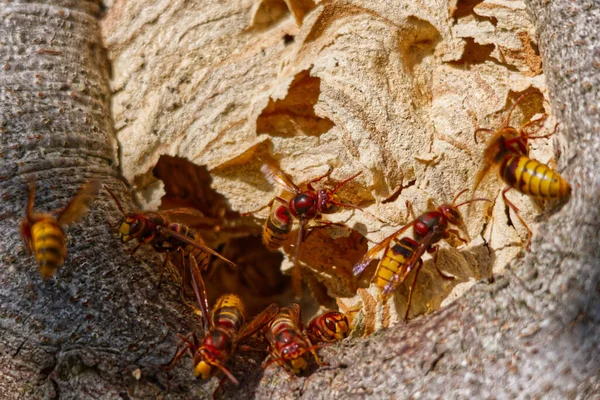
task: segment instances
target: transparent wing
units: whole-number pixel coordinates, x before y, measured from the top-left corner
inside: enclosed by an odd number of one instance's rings
[[[267,180],[273,185],[278,185],[291,193],[296,194],[301,193],[301,190],[278,168],[274,165],[270,163],[264,163],[261,167],[261,171],[264,175]]]
[[[376,257],[378,253],[387,248],[392,240],[403,233],[416,223],[416,219],[415,219],[402,227],[398,230],[393,233],[378,244],[368,251],[365,255],[353,268],[353,274],[356,276],[360,275],[366,268]]]
[[[33,209],[35,197],[36,190],[36,186],[34,180],[29,178],[28,183],[29,189],[28,194],[26,210],[26,215],[21,221],[20,226],[20,230],[21,236],[25,244],[28,255],[31,255],[33,251],[33,246],[31,232],[31,227],[34,222],[35,217]]]
[[[279,311],[279,307],[275,304],[271,304],[264,310],[256,316],[249,322],[242,327],[238,335],[238,341],[240,341],[247,337],[251,336],[270,322],[276,316]]]
[[[385,286],[382,293],[386,297],[395,292],[404,281],[408,275],[419,261],[431,244],[433,244],[433,239],[435,235],[439,235],[439,231],[435,229],[431,229],[425,237],[420,241],[418,246],[408,260],[399,269],[389,282]]]
[[[287,308],[290,315],[296,326],[299,327],[300,323],[300,308],[299,304],[295,303],[294,303],[287,307]]]
[[[502,148],[506,145],[500,140],[504,133],[503,128],[495,132],[494,131],[484,130],[487,131],[494,133],[487,141],[483,156],[484,160],[484,164],[478,172],[473,185],[472,193],[475,193],[480,184],[483,179],[494,165],[498,164],[500,160],[495,160],[496,156],[506,150]]]
[[[59,212],[59,215],[57,219],[59,224],[64,225],[72,224],[82,217],[86,212],[100,189],[100,185],[99,181],[94,180],[84,184],[75,196],[71,200],[63,210]]]
[[[296,299],[302,298],[302,271],[299,262],[300,247],[303,240],[304,231],[306,230],[307,220],[300,220],[299,228],[297,232],[296,245],[294,257],[293,273],[292,278],[292,283],[293,289]]]
[[[190,218],[206,218],[204,213],[197,209],[189,207],[180,207],[176,208],[165,210],[158,211],[168,217],[168,219],[178,222],[177,219],[182,219],[186,220]]]
[[[214,322],[210,315],[210,309],[208,303],[205,286],[201,272],[196,262],[194,257],[189,257],[190,263],[190,269],[194,293],[202,314],[204,332],[214,327]]]
[[[492,166],[492,165],[486,158],[485,163],[485,165],[479,170],[474,182],[472,193],[475,193],[484,177],[488,174],[489,171]]]
[[[202,244],[197,242],[186,236],[164,227],[159,226],[155,229],[160,233],[173,237],[182,242],[190,245],[204,251],[205,252],[219,258],[230,265],[235,267],[235,263],[227,259],[217,252],[206,246]]]
[[[28,197],[27,199],[26,216],[29,220],[33,219],[33,209],[36,191],[36,186],[35,182],[31,179],[28,183],[29,187]]]
[[[201,211],[197,209],[188,207],[179,207],[166,210],[161,210],[158,212],[171,222],[175,222],[183,224],[189,227],[193,227],[195,231],[198,229],[203,230],[213,230],[214,227],[222,227],[226,222],[224,218],[220,218],[208,217]]]

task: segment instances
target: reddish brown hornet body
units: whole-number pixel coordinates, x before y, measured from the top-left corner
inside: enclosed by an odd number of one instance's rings
[[[272,164],[266,163],[260,168],[269,182],[274,185],[278,185],[294,196],[288,201],[280,197],[275,197],[272,202],[279,201],[280,207],[275,207],[275,217],[271,212],[266,228],[270,227],[269,222],[273,225],[281,227],[282,237],[288,234],[291,227],[291,222],[286,211],[299,221],[299,227],[296,242],[294,261],[293,286],[297,298],[301,296],[301,272],[298,266],[298,260],[301,243],[307,230],[308,221],[314,220],[322,226],[331,225],[331,221],[320,220],[322,214],[331,214],[337,212],[341,207],[360,208],[351,204],[343,203],[336,192],[347,183],[362,173],[360,172],[340,182],[333,190],[327,189],[315,190],[312,185],[331,174],[332,168],[325,174],[308,182],[306,191],[303,191],[296,185],[280,170]]]
[[[345,339],[348,335],[350,331],[350,326],[348,319],[344,313],[337,311],[331,311],[324,314],[314,317],[307,325],[305,330],[310,340],[314,343],[333,343]]]
[[[278,305],[273,304],[268,307],[250,322],[246,324],[246,318],[244,306],[240,298],[233,294],[226,294],[220,297],[213,308],[212,317],[208,306],[205,288],[202,276],[193,259],[191,259],[192,267],[192,284],[197,301],[202,313],[203,333],[201,341],[194,332],[185,337],[180,337],[181,341],[173,358],[166,366],[172,367],[188,350],[193,359],[194,369],[194,375],[202,379],[208,379],[220,371],[233,383],[238,384],[237,380],[224,365],[235,352],[240,342],[252,335],[262,328],[275,317],[279,309]]]
[[[51,278],[63,264],[67,254],[66,240],[63,226],[74,223],[85,214],[98,191],[100,186],[97,181],[91,181],[82,186],[78,192],[65,208],[48,213],[35,212],[33,208],[35,197],[35,184],[30,181],[26,215],[20,225],[21,236],[27,247],[29,253],[33,253],[38,264],[39,271],[44,278]]]
[[[546,118],[546,114],[539,120],[527,122],[518,130],[509,125],[512,112],[519,103],[532,93],[525,93],[518,98],[509,111],[505,124],[488,140],[484,154],[485,164],[476,177],[473,192],[475,192],[483,178],[488,172],[492,166],[498,166],[500,176],[508,186],[502,191],[503,200],[515,213],[528,232],[527,248],[530,244],[532,233],[525,221],[521,218],[518,208],[506,198],[506,193],[513,188],[522,193],[534,197],[544,199],[563,198],[569,195],[571,189],[569,185],[559,174],[543,163],[529,158],[528,140],[548,137],[555,133],[539,136],[535,136],[536,132],[541,129]],[[540,125],[537,131],[529,134],[526,128],[532,125]],[[477,132],[492,132],[492,130],[480,128],[475,131],[475,139],[477,143]]]
[[[355,275],[360,275],[380,251],[384,250],[384,254],[379,263],[375,275],[375,282],[382,292],[382,299],[385,300],[397,290],[412,270],[416,269],[409,291],[404,319],[407,319],[413,292],[418,274],[423,262],[422,257],[426,251],[432,253],[436,251],[438,242],[453,235],[461,241],[467,243],[465,239],[461,238],[457,230],[451,229],[449,225],[454,225],[464,229],[464,223],[458,207],[476,201],[490,201],[486,199],[473,199],[456,205],[456,200],[467,190],[464,190],[457,195],[452,204],[445,204],[440,206],[435,210],[424,213],[389,236],[369,251],[354,267],[353,271]],[[408,237],[398,238],[412,226],[414,230],[414,240]],[[438,269],[436,263],[436,269],[443,277],[447,277]]]
[[[269,250],[274,251],[281,247],[283,243],[287,240],[291,232],[293,225],[293,219],[287,205],[282,204],[279,202],[272,202],[269,215],[263,230],[263,242]]]
[[[293,374],[300,374],[308,369],[309,365],[308,355],[312,354],[316,362],[320,365],[322,364],[316,352],[316,347],[312,345],[310,340],[300,327],[300,307],[297,303],[290,306],[282,308],[279,312],[264,329],[264,334],[269,343],[270,350],[271,352],[264,365],[265,368],[272,363],[276,362],[289,372]]]
[[[234,266],[233,263],[205,245],[201,237],[190,228],[182,224],[169,221],[167,216],[176,214],[180,215],[191,214],[195,215],[195,211],[190,209],[176,209],[160,212],[135,212],[125,213],[118,199],[109,189],[105,188],[114,200],[123,217],[119,223],[119,237],[123,243],[137,239],[138,243],[132,252],[136,252],[143,244],[150,244],[158,253],[167,253],[162,267],[166,265],[172,253],[179,251],[183,258],[187,257],[188,261],[184,261],[182,276],[182,284],[186,285],[190,278],[189,273],[189,262],[189,258],[194,258],[196,264],[200,266],[201,271],[207,269],[211,254]]]

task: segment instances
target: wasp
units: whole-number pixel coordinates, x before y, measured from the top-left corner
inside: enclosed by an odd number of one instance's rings
[[[535,133],[541,129],[548,115],[544,114],[542,118],[534,121],[529,121],[523,125],[518,130],[510,125],[510,118],[515,108],[521,101],[533,93],[524,93],[517,100],[510,109],[506,120],[503,126],[495,132],[489,129],[481,128],[477,129],[473,135],[477,144],[477,134],[481,132],[493,133],[492,137],[487,141],[484,153],[486,164],[479,172],[475,180],[473,192],[477,189],[482,179],[489,171],[492,166],[498,166],[500,177],[508,185],[502,192],[503,200],[515,213],[528,232],[527,249],[530,245],[532,233],[528,226],[519,214],[518,208],[506,197],[506,193],[513,188],[521,193],[542,199],[549,199],[564,198],[570,194],[571,189],[568,183],[555,171],[548,166],[538,161],[528,157],[528,139],[534,139],[547,138],[554,134],[556,130],[546,135],[536,136]],[[527,131],[528,126],[539,124],[539,129],[532,133]]]
[[[287,208],[292,216],[299,221],[299,227],[297,235],[294,259],[293,288],[297,298],[301,296],[302,289],[301,272],[298,266],[300,245],[307,231],[308,222],[314,220],[322,226],[335,225],[343,225],[320,219],[323,214],[333,214],[343,207],[359,209],[358,206],[342,202],[337,192],[341,187],[361,174],[362,171],[340,182],[333,190],[327,189],[315,190],[313,184],[329,176],[332,172],[333,168],[323,175],[311,180],[306,184],[307,190],[303,191],[296,185],[278,168],[270,163],[264,163],[261,168],[262,173],[271,184],[280,186],[293,196],[290,201],[278,196],[271,201],[276,201]],[[273,218],[271,213],[264,230],[271,230],[269,220],[274,227],[281,226],[285,228],[281,231],[286,231],[292,225],[288,221],[285,210],[275,206],[275,215],[279,210],[280,214]],[[269,232],[268,235],[274,236]]]
[[[27,247],[29,254],[33,253],[38,264],[39,271],[44,278],[51,278],[63,264],[67,254],[66,240],[63,227],[76,222],[85,214],[99,189],[99,182],[91,181],[83,185],[67,205],[63,209],[55,210],[49,213],[38,213],[33,210],[36,188],[34,181],[30,181],[26,212],[26,216],[22,220],[20,226],[21,235]]]
[[[309,366],[309,362],[308,355],[311,353],[318,365],[323,365],[316,352],[317,346],[313,346],[307,334],[301,329],[300,318],[300,306],[294,303],[290,306],[286,307],[280,309],[278,314],[262,329],[265,337],[269,343],[270,350],[270,354],[265,361],[264,368],[275,362],[279,364],[290,373],[298,375],[306,371]]]
[[[276,315],[279,309],[277,305],[271,304],[251,321],[246,323],[245,309],[241,299],[236,294],[225,294],[218,299],[212,310],[212,316],[209,308],[203,279],[195,260],[191,258],[192,284],[196,298],[201,310],[203,331],[202,339],[200,341],[194,332],[184,337],[180,336],[180,342],[173,358],[166,366],[170,368],[187,352],[192,356],[195,376],[202,379],[208,379],[220,371],[232,382],[237,385],[238,381],[225,365],[228,360],[236,351],[238,344],[258,331],[271,321]]]
[[[431,211],[425,212],[389,236],[370,250],[353,268],[353,273],[357,276],[362,273],[380,251],[384,251],[383,256],[379,262],[374,277],[376,285],[380,288],[382,300],[386,301],[399,287],[405,280],[411,271],[416,270],[408,293],[407,305],[404,320],[407,320],[414,288],[419,271],[423,263],[422,258],[425,252],[434,253],[438,248],[437,243],[452,236],[466,244],[467,240],[462,238],[456,229],[451,228],[451,224],[457,226],[466,232],[462,216],[457,208],[476,201],[491,201],[483,198],[473,199],[457,204],[455,203],[461,195],[468,190],[464,189],[456,196],[452,204],[444,204]],[[407,237],[398,238],[412,226],[414,229],[414,239]],[[435,253],[434,263],[437,271],[443,278],[454,279],[446,275],[437,267],[437,253]]]
[[[167,253],[163,263],[163,271],[171,254],[177,251],[181,252],[183,262],[182,285],[189,281],[189,268],[185,268],[185,257],[192,259],[204,272],[208,267],[211,255],[218,257],[230,265],[235,266],[235,264],[208,247],[197,233],[185,225],[167,220],[167,216],[177,213],[183,215],[187,213],[193,214],[193,209],[181,208],[160,212],[133,212],[125,213],[118,199],[106,186],[105,188],[116,203],[117,207],[123,216],[119,223],[119,238],[124,243],[136,239],[138,243],[132,251],[133,254],[144,244],[150,244],[158,253]]]
[[[350,325],[347,317],[344,313],[337,311],[331,311],[315,317],[308,323],[305,329],[306,333],[313,343],[331,343],[340,341],[347,337],[350,331]]]
[[[270,212],[265,224],[263,231],[263,242],[269,250],[274,251],[281,247],[284,242],[289,238],[293,224],[292,216],[287,205],[278,203],[275,205],[273,201],[270,205]]]

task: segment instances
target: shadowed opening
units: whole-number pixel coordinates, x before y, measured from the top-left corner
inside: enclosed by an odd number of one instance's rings
[[[274,101],[270,99],[268,104],[257,119],[257,134],[267,133],[273,136],[287,137],[300,136],[319,136],[329,130],[335,125],[330,119],[316,115],[314,107],[319,100],[321,79],[310,75],[310,69],[296,74],[284,99]]]

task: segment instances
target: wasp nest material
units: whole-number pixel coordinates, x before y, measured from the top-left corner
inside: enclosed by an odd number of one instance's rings
[[[509,108],[521,92],[532,90],[545,94],[545,84],[533,28],[521,1],[403,1],[397,2],[357,0],[351,3],[320,1],[248,1],[221,3],[135,0],[115,3],[103,22],[103,36],[113,64],[112,87],[114,94],[112,108],[120,147],[122,172],[141,195],[154,191],[161,183],[151,174],[161,155],[177,156],[210,170],[213,188],[225,198],[231,210],[246,213],[266,205],[279,192],[260,174],[260,157],[274,159],[295,183],[305,182],[335,167],[330,179],[316,184],[330,186],[362,170],[362,174],[339,192],[345,200],[361,206],[365,212],[346,209],[330,217],[354,229],[355,240],[346,240],[343,248],[328,252],[318,246],[302,257],[306,273],[323,284],[344,310],[359,310],[358,319],[367,332],[394,323],[405,311],[407,284],[385,305],[379,302],[376,288],[351,276],[352,263],[338,256],[345,253],[355,261],[368,247],[365,238],[377,243],[407,221],[406,200],[410,201],[417,214],[426,210],[429,202],[450,202],[459,191],[471,187],[482,162],[483,143],[475,144],[473,132],[479,127],[495,128],[503,124]],[[419,277],[410,316],[432,311],[459,295],[475,282],[503,269],[520,252],[527,233],[501,200],[500,191],[504,184],[492,173],[483,182],[476,196],[489,198],[493,203],[476,203],[462,210],[472,241],[458,250],[443,243],[438,262],[441,269],[457,277],[452,281],[440,280],[428,255]],[[515,110],[511,125],[518,126],[538,113],[551,112],[548,104],[535,95]],[[514,192],[508,194],[532,229],[540,207],[527,197]],[[532,142],[532,157],[553,166],[555,139]],[[266,219],[268,209],[256,215]],[[336,231],[343,240],[349,233]]]

